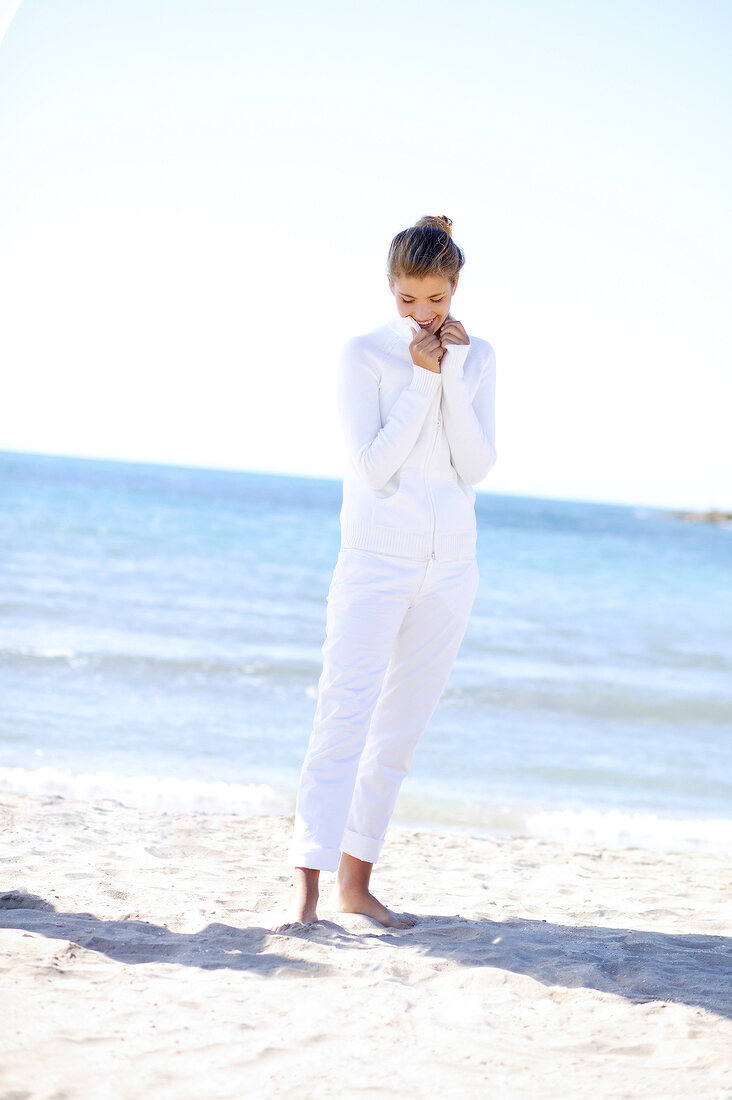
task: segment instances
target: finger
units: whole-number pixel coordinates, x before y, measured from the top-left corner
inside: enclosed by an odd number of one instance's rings
[[[441,338],[444,342],[446,338],[453,343],[469,343],[468,337],[463,327],[458,322],[452,325],[445,326],[441,333]]]
[[[421,352],[428,352],[435,349],[440,346],[440,340],[428,333],[427,337],[412,342],[412,346],[415,350],[419,350]]]

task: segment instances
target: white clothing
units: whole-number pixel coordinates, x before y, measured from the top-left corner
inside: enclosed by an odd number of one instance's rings
[[[483,479],[496,461],[494,418],[495,357],[491,344],[470,336],[470,345],[450,345],[441,361],[441,373],[429,371],[412,363],[409,346],[414,332],[405,318],[398,317],[370,333],[351,340],[343,350],[339,375],[339,406],[350,460],[344,481],[341,515],[342,548],[356,548],[424,560],[470,557],[475,553],[476,528],[473,485]]]
[[[373,864],[378,859],[401,783],[408,770],[417,743],[430,719],[449,676],[466,627],[478,583],[478,567],[475,559],[417,561],[358,550],[341,550],[329,589],[324,661],[314,725],[301,775],[290,858],[293,865],[336,871],[341,851]]]
[[[494,427],[495,356],[489,343],[470,337],[470,345],[451,345],[443,357],[439,374],[412,364],[409,348],[413,333],[407,319],[399,318],[345,345],[339,378],[339,403],[350,459],[343,490],[341,550],[329,590],[324,660],[314,724],[300,779],[291,856],[294,866],[336,871],[341,851],[372,864],[378,857],[402,779],[447,681],[467,624],[478,581],[474,484],[482,479],[495,462]]]

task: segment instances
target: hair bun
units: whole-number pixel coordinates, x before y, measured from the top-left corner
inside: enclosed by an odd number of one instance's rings
[[[422,217],[412,226],[397,233],[390,245],[387,263],[387,271],[391,280],[404,277],[421,279],[427,276],[440,276],[454,283],[465,262],[465,256],[451,236],[452,220],[445,215]]]
[[[415,228],[422,227],[434,227],[442,230],[451,236],[452,220],[445,215],[438,215],[436,216],[425,216],[419,219],[415,224]]]

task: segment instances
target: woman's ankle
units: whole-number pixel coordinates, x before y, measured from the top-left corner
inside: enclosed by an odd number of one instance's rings
[[[308,898],[313,897],[317,899],[319,892],[319,881],[320,871],[316,869],[300,867],[294,867],[293,885],[295,889],[301,892]]]
[[[361,895],[369,894],[369,885],[373,864],[365,861],[360,860],[343,852],[338,869],[336,879],[336,888],[341,893],[353,893]]]

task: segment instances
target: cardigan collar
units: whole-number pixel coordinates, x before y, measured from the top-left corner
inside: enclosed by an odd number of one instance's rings
[[[403,317],[397,314],[392,317],[388,324],[406,343],[411,343],[415,333],[419,327],[411,318]]]

